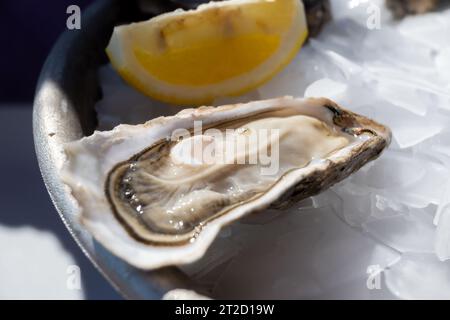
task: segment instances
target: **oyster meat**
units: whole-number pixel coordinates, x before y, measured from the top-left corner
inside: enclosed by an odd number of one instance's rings
[[[214,239],[221,227],[247,214],[270,206],[279,207],[313,195],[341,180],[381,153],[391,140],[389,129],[371,120],[343,109],[327,99],[298,99],[285,97],[276,99],[233,105],[183,110],[175,116],[158,118],[137,126],[121,125],[108,132],[95,132],[92,136],[67,144],[65,148],[67,160],[62,172],[62,178],[67,183],[79,205],[81,221],[97,240],[114,253],[131,264],[141,268],[150,269],[168,265],[190,263],[201,257]]]

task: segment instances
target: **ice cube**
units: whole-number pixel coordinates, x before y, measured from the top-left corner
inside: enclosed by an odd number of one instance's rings
[[[444,184],[441,192],[441,196],[434,220],[434,223],[437,227],[436,237],[435,244],[435,251],[440,260],[446,260],[450,259],[450,179]]]
[[[307,97],[326,97],[335,100],[337,103],[342,98],[346,91],[348,86],[344,83],[334,81],[328,78],[324,78],[317,81],[311,84],[306,90],[304,96]]]
[[[389,151],[384,154],[368,168],[359,172],[352,177],[352,181],[360,186],[367,186],[377,190],[394,189],[399,190],[413,186],[420,181],[425,178],[427,170],[420,161],[418,161],[408,154],[409,153]]]
[[[347,182],[338,185],[332,189],[339,195],[342,200],[343,205],[341,211],[337,211],[338,216],[351,226],[360,227],[370,217],[371,199],[371,195],[369,191],[361,188],[357,185],[351,183],[351,182]]]
[[[311,39],[309,44],[320,53],[326,57],[329,61],[339,68],[342,74],[344,75],[345,79],[349,79],[359,74],[363,71],[363,68],[355,62],[351,60],[334,50],[329,49],[326,45],[317,40]]]
[[[385,278],[386,284],[392,293],[403,299],[450,299],[450,261],[446,262],[440,262],[434,254],[408,253],[403,255],[399,262],[385,270]]]
[[[427,145],[422,148],[422,152],[427,152],[428,150],[432,150],[433,154],[434,152],[438,153],[443,156],[443,159],[450,159],[450,130],[446,129],[438,135],[431,140]]]
[[[309,46],[303,48],[294,60],[279,74],[270,81],[259,88],[259,92],[262,99],[272,98],[286,95],[302,97],[305,90],[310,84],[322,78],[327,77],[335,78],[341,72],[327,60],[324,57],[318,56],[315,50]]]
[[[399,32],[405,36],[410,38],[418,43],[432,48],[438,51],[445,46],[450,46],[450,39],[448,35],[448,31],[450,27],[448,20],[444,15],[437,13],[431,13],[415,17],[408,17],[401,22],[398,28]]]
[[[422,97],[417,89],[395,83],[391,83],[388,81],[380,81],[377,88],[378,94],[388,101],[394,105],[405,109],[421,116],[424,116],[426,113],[429,105],[428,101],[423,101]]]
[[[379,18],[382,26],[392,19],[391,15],[384,7],[384,0],[341,0],[339,1],[330,1],[332,7],[333,17],[337,20],[345,18],[349,18],[353,20],[362,26],[367,28],[367,22],[369,18],[373,15],[379,13],[372,10],[376,10],[380,9],[379,14],[380,12]]]
[[[446,81],[449,85],[450,83],[450,71],[449,73],[450,67],[450,46],[448,47],[442,48],[438,53],[435,58],[435,62],[437,70],[439,74],[445,82]]]
[[[434,111],[427,116],[427,121],[423,117],[413,113],[403,108],[399,108],[385,100],[377,100],[372,102],[373,112],[374,117],[380,122],[389,126],[392,130],[394,138],[402,149],[411,147],[437,135],[442,132],[445,127],[446,118],[442,117],[438,112]]]
[[[364,229],[382,243],[400,252],[419,252],[434,253],[434,245],[435,227],[432,222],[433,217],[423,209],[415,209],[409,212],[399,212],[399,215],[369,221],[364,224]]]
[[[431,204],[439,204],[440,200],[440,194],[436,192],[436,186],[440,186],[445,184],[447,178],[450,174],[450,170],[434,157],[429,155],[406,153],[407,152],[389,150],[367,170],[363,170],[354,175],[351,181],[356,184],[362,189],[365,187],[387,198],[395,200],[411,207],[419,208],[423,208]]]

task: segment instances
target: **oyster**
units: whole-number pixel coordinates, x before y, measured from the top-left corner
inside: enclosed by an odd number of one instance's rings
[[[67,159],[61,175],[79,205],[81,221],[97,240],[114,253],[136,267],[150,269],[168,265],[190,263],[201,257],[214,239],[221,227],[247,214],[270,206],[279,207],[318,193],[344,178],[381,153],[391,140],[389,129],[371,120],[343,109],[328,99],[298,99],[284,97],[270,100],[218,107],[204,107],[184,110],[174,116],[158,118],[137,126],[121,125],[108,132],[95,132],[92,136],[67,144],[65,148]]]

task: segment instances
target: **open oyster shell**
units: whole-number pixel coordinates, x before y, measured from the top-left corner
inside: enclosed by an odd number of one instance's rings
[[[215,238],[221,227],[247,214],[270,206],[279,207],[316,194],[343,179],[380,154],[390,141],[389,129],[371,120],[343,109],[328,99],[298,99],[284,97],[270,100],[218,107],[204,107],[184,110],[174,116],[157,118],[139,126],[121,125],[109,132],[95,132],[92,136],[67,144],[65,148],[67,159],[61,173],[63,181],[71,188],[72,194],[79,204],[81,221],[97,240],[115,254],[136,267],[150,269],[169,265],[190,263],[200,258]],[[202,127],[197,133],[196,125],[200,123]],[[212,156],[206,162],[204,155]],[[265,154],[265,162],[260,159]]]

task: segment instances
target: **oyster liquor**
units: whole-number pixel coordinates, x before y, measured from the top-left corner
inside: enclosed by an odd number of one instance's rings
[[[247,305],[243,304],[235,305],[231,304],[214,306],[190,306],[183,304],[175,308],[175,315],[196,315],[201,316],[205,318],[210,314],[227,315],[272,315],[274,311],[274,305]]]

